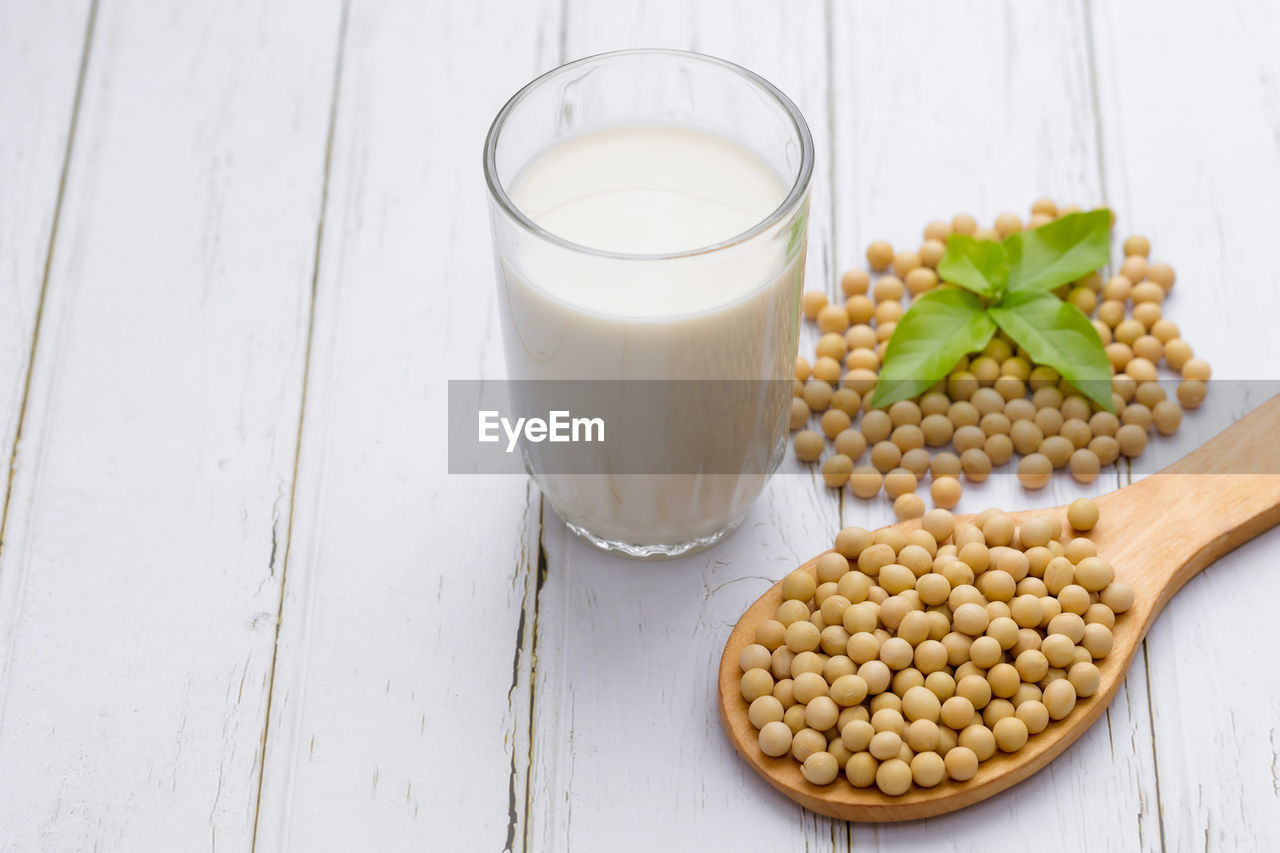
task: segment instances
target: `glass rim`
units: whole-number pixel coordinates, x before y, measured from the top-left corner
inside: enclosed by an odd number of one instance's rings
[[[733,62],[698,52],[663,48],[639,48],[596,53],[558,66],[536,77],[515,93],[498,112],[487,133],[484,148],[483,169],[489,193],[501,208],[525,230],[540,238],[575,252],[606,258],[625,260],[667,260],[691,257],[719,251],[748,241],[781,222],[808,192],[814,165],[814,152],[811,132],[800,110],[788,96],[763,77]],[[771,213],[746,230],[714,244],[676,252],[652,254],[623,253],[594,248],[564,238],[535,223],[513,202],[497,177],[496,154],[497,142],[511,114],[533,91],[553,78],[575,68],[613,58],[627,56],[665,56],[691,59],[721,68],[741,77],[761,90],[782,108],[801,144],[801,159],[796,177],[785,197]]]

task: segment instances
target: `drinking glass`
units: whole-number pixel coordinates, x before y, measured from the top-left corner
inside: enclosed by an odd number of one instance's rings
[[[609,441],[580,449],[574,465],[561,464],[558,447],[524,443],[524,465],[570,530],[598,547],[636,558],[667,558],[712,546],[736,528],[780,461],[787,442],[807,238],[808,202],[814,155],[810,131],[795,104],[765,79],[730,62],[696,53],[653,49],[602,53],[555,68],[522,88],[499,112],[486,138],[484,153],[504,350],[512,396],[530,411],[548,411],[543,403],[572,384],[604,415]],[[512,200],[510,189],[525,167],[549,149],[589,132],[632,126],[672,125],[707,132],[747,149],[776,173],[784,197],[775,210],[742,232],[718,243],[666,254],[627,254],[578,245],[541,227]],[[571,275],[605,289],[628,306],[621,312],[557,294],[556,278]],[[696,294],[725,281],[740,282],[736,295],[722,304],[673,308],[673,293]]]

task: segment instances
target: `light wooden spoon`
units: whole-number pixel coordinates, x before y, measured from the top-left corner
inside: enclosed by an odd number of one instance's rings
[[[771,617],[782,600],[780,585],[775,585],[744,613],[728,639],[719,670],[719,701],[722,721],[732,743],[749,764],[778,790],[812,811],[844,820],[878,822],[903,821],[942,814],[983,800],[1032,775],[1060,754],[1098,718],[1114,696],[1144,636],[1163,607],[1188,580],[1219,557],[1280,522],[1280,399],[1278,395],[1183,459],[1160,472],[1097,499],[1103,517],[1090,535],[1100,554],[1113,564],[1118,578],[1130,583],[1137,593],[1134,606],[1116,619],[1113,651],[1098,663],[1102,682],[1097,694],[1082,700],[1064,720],[1053,722],[1015,754],[997,754],[981,765],[975,778],[963,783],[948,781],[928,790],[913,786],[903,797],[889,797],[872,788],[856,790],[841,774],[831,786],[813,786],[802,777],[799,764],[789,755],[772,759],[761,752],[740,691],[739,652],[753,641],[757,624]],[[1052,509],[1010,513],[1018,521],[1051,511],[1065,521],[1065,506]],[[919,527],[918,520],[895,525],[905,532]],[[813,573],[817,557],[800,567]]]

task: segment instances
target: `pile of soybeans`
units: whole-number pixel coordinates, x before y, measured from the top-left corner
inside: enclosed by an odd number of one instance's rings
[[[890,337],[904,312],[903,297],[917,296],[940,285],[935,269],[953,232],[991,241],[1080,210],[1043,199],[1035,203],[1026,224],[1013,212],[997,216],[993,228],[980,228],[968,213],[927,225],[921,247],[897,252],[885,241],[873,242],[866,251],[869,270],[852,269],[841,277],[842,302],[832,304],[824,292],[805,292],[802,311],[821,331],[813,359],[797,357],[790,423],[795,454],[802,462],[819,463],[826,484],[868,499],[885,490],[899,519],[921,517],[926,505],[915,489],[926,474],[932,477],[930,492],[935,507],[954,508],[962,495],[961,478],[980,483],[1017,454],[1016,475],[1027,489],[1047,486],[1055,470],[1066,470],[1081,483],[1093,482],[1103,467],[1144,452],[1151,430],[1170,436],[1180,427],[1184,408],[1197,408],[1205,398],[1211,367],[1182,338],[1178,326],[1163,316],[1163,304],[1176,279],[1169,264],[1149,262],[1150,244],[1144,236],[1131,236],[1123,242],[1125,258],[1116,275],[1105,280],[1095,271],[1058,292],[1090,317],[1111,363],[1114,415],[1086,398],[1048,366],[1037,365],[1001,331],[981,350],[961,360],[946,378],[915,400],[902,400],[885,409],[872,409],[870,400]],[[1158,380],[1161,363],[1181,376],[1173,400]]]
[[[1111,652],[1116,615],[1132,607],[1134,594],[1084,536],[1064,537],[1058,518],[1038,515],[1019,525],[1006,513],[992,509],[959,524],[948,510],[934,508],[923,516],[920,529],[904,534],[890,527],[873,532],[850,526],[835,536],[834,549],[818,559],[815,573],[799,568],[781,581],[783,600],[773,617],[758,624],[753,643],[740,652],[741,693],[764,755],[799,761],[803,777],[814,785],[830,785],[843,775],[849,784],[898,797],[915,786],[929,789],[949,778],[961,783],[974,777],[981,763],[999,752],[1013,753],[1101,687],[1097,661]],[[1083,498],[1069,506],[1068,523],[1079,532],[1094,528],[1100,511],[1094,502]]]

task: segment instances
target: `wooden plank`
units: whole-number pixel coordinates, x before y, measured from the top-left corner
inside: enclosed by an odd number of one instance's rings
[[[1280,311],[1280,276],[1264,255],[1273,241],[1268,210],[1280,187],[1280,166],[1275,155],[1280,121],[1276,106],[1280,61],[1274,49],[1280,21],[1272,4],[1252,1],[1217,10],[1191,8],[1174,11],[1157,2],[1092,5],[1092,33],[1098,58],[1101,123],[1109,189],[1123,221],[1151,238],[1153,258],[1171,263],[1180,277],[1165,307],[1197,352],[1210,360],[1216,375],[1206,406],[1185,416],[1183,429],[1172,439],[1154,440],[1150,455],[1160,464],[1171,461],[1278,390],[1274,372],[1277,350],[1270,325]],[[1274,565],[1280,554],[1280,541],[1274,531],[1220,560],[1187,585],[1152,629],[1147,641],[1152,716],[1158,760],[1162,839],[1168,849],[1261,849],[1280,832],[1280,788],[1276,783],[1280,757],[1274,710],[1280,703],[1280,683],[1258,676],[1256,657],[1239,651],[1274,646],[1261,603],[1280,593]],[[1163,47],[1143,59],[1132,51],[1133,38]],[[1207,682],[1188,673],[1211,673]]]
[[[558,62],[558,1],[535,3],[422,4],[411,2],[355,2],[350,10],[317,293],[316,324],[297,490],[297,501],[256,842],[258,849],[509,849],[523,847],[529,753],[529,704],[539,560],[540,498],[524,477],[449,476],[446,463],[447,378],[497,377],[504,372],[480,153],[488,124],[506,99],[530,78]]]
[[[802,849],[807,843],[830,844],[831,827],[785,801],[737,759],[720,728],[714,696],[716,663],[733,622],[770,583],[828,544],[839,527],[839,502],[808,469],[789,458],[733,537],[706,553],[663,564],[637,564],[602,555],[571,536],[549,508],[545,514],[548,575],[542,592],[534,715],[534,761],[530,849]],[[821,3],[631,1],[623,3],[570,2],[566,36],[567,58],[627,47],[658,46],[697,50],[738,62],[772,81],[796,101],[810,125],[817,151],[811,210],[807,287],[834,289],[828,164],[832,148],[828,121],[825,10]]]
[[[52,238],[55,231],[63,177],[90,21],[90,0],[64,0],[39,6],[12,4],[0,5],[0,78],[6,82],[0,89],[0,196],[0,277],[6,285],[0,288],[0,450],[7,463],[14,449],[30,365],[30,357]],[[0,519],[7,501],[7,494],[0,498]],[[9,467],[5,465],[4,480],[8,485]]]
[[[1084,206],[1103,202],[1084,13],[1079,3],[1028,6],[969,3],[951,4],[834,4],[836,189],[839,265],[865,264],[864,247],[876,238],[916,248],[926,221],[968,211],[986,225],[1002,210],[1013,210],[1025,218],[1032,200],[1043,195]],[[850,826],[846,842],[852,847],[954,849],[958,837],[975,850],[995,846],[1010,834],[1051,840],[1050,849],[1153,849],[1159,846],[1143,664],[1140,658],[1105,718],[1052,765],[1025,782],[989,800],[953,814],[903,825]],[[1010,466],[980,485],[967,483],[959,510],[973,512],[991,506],[1019,509],[1053,505],[1117,487],[1119,478],[1113,468],[1088,487],[1059,474],[1049,488],[1034,493],[1020,488]],[[888,502],[878,498],[876,521],[888,520]],[[1076,819],[1077,808],[1094,816],[1089,822]],[[1107,785],[1094,783],[1105,772]]]
[[[0,570],[0,833],[13,849],[185,849],[250,845],[296,438],[339,9],[336,3],[285,3],[266,8],[244,1],[217,5],[104,3],[98,13],[48,288]]]

